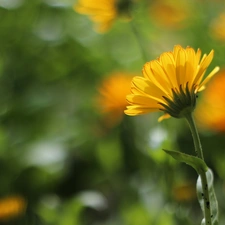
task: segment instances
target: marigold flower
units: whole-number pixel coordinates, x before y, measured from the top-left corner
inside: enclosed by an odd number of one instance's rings
[[[26,208],[27,203],[26,203],[25,199],[20,196],[12,196],[8,197],[5,197],[7,198],[0,199],[0,221],[4,221],[15,217],[20,215],[24,213]]]
[[[134,75],[128,74],[130,73],[119,72],[115,72],[111,74],[108,77],[103,80],[99,88],[99,95],[97,96],[97,100],[98,110],[100,107],[100,111],[106,118],[106,120],[109,126],[117,124],[122,120],[127,103],[126,99],[126,95],[130,94],[130,89],[131,81]]]
[[[208,86],[202,97],[198,107],[195,112],[195,116],[198,124],[201,129],[211,130],[219,132],[224,132],[225,130],[225,91],[224,87],[225,83],[225,69],[223,69],[211,82]]]
[[[162,26],[172,28],[178,28],[184,26],[184,23],[187,18],[190,14],[190,6],[189,2],[183,1],[178,1],[177,0],[176,5],[173,0],[157,0],[159,1],[154,1],[150,4],[149,13],[150,11],[150,16],[154,22]]]
[[[131,92],[127,97],[128,104],[130,104],[125,111],[125,114],[132,116],[144,114],[152,112],[162,111],[166,114],[159,118],[160,121],[171,116],[176,118],[180,118],[194,110],[196,103],[197,93],[205,88],[205,85],[210,79],[219,69],[219,67],[215,67],[209,75],[204,80],[203,77],[207,68],[213,59],[214,51],[212,50],[208,55],[204,54],[201,60],[201,50],[199,49],[195,52],[194,48],[188,47],[185,49],[178,45],[170,52],[166,52],[160,55],[158,59],[146,63],[143,68],[142,72],[144,77],[134,77],[132,81]]]
[[[84,14],[89,16],[91,20],[95,22],[97,26],[96,25],[96,30],[100,32],[104,32],[108,30],[111,26],[117,15],[118,14],[116,4],[116,0],[99,0],[95,1],[91,0],[79,0],[77,4],[75,5],[74,6],[74,10],[79,13]]]
[[[184,184],[176,185],[177,186],[173,187],[172,192],[174,199],[179,202],[185,201],[188,202],[186,201],[191,201],[196,198],[196,191],[195,187],[196,187],[195,183],[189,182],[185,183],[182,183]]]
[[[221,13],[218,17],[214,19],[210,25],[210,35],[214,36],[213,37],[213,38],[223,41],[225,40],[225,25],[224,27],[225,21],[225,13]]]

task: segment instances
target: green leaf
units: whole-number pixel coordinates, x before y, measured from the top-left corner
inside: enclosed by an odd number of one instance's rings
[[[197,157],[183,153],[176,151],[163,149],[166,153],[170,155],[175,159],[181,162],[183,162],[189,165],[194,168],[197,172],[199,174],[208,170],[207,166],[203,160]]]

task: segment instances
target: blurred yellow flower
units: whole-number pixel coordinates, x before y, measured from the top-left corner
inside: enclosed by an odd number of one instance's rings
[[[214,19],[210,25],[210,34],[213,38],[224,41],[225,39],[225,25],[224,27],[225,21],[225,13],[221,13],[218,17]]]
[[[150,17],[152,21],[161,26],[168,28],[179,28],[184,26],[185,25],[185,21],[190,14],[190,3],[185,1],[185,0],[175,2],[172,0],[158,0],[156,1],[152,1],[149,8]]]
[[[24,213],[25,212],[27,203],[26,203],[25,199],[19,196],[9,196],[11,197],[7,197],[0,199],[0,221],[3,221],[8,220],[15,217],[20,215]]]
[[[224,89],[225,83],[225,70],[222,70],[211,82],[208,86],[207,89],[202,97],[198,107],[195,112],[195,116],[200,128],[204,129],[213,130],[219,132],[224,132],[225,130],[225,87]]]
[[[193,201],[191,200],[196,199],[196,187],[195,183],[189,182],[190,183],[185,183],[178,185],[177,184],[174,188],[173,186],[172,192],[174,199],[179,202],[186,201]]]
[[[98,108],[100,108],[101,113],[105,116],[106,120],[105,122],[110,126],[117,124],[122,120],[127,103],[126,99],[126,95],[130,92],[131,81],[134,75],[128,73],[120,72],[115,72],[111,74],[108,77],[103,80],[99,88],[99,94],[97,97],[97,102]]]
[[[100,32],[104,32],[108,30],[117,16],[118,12],[117,11],[116,0],[94,0],[96,1],[90,0],[79,0],[77,4],[74,5],[74,10],[79,13],[82,14],[88,15],[92,21],[96,24],[96,30]]]
[[[205,88],[205,85],[209,80],[219,69],[219,67],[215,67],[209,75],[204,80],[203,77],[207,68],[213,59],[214,51],[212,50],[208,55],[204,54],[201,60],[201,50],[199,49],[195,52],[194,48],[188,47],[185,49],[178,45],[174,47],[173,52],[166,52],[160,55],[158,59],[146,63],[143,68],[142,72],[144,77],[134,77],[131,86],[131,93],[127,97],[128,104],[130,104],[125,111],[126,114],[132,116],[153,112],[162,111],[165,113],[159,120],[160,121],[171,116],[178,118],[182,117],[186,114],[191,112],[195,109],[197,93]]]

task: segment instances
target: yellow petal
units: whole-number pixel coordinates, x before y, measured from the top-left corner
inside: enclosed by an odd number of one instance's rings
[[[186,66],[185,68],[186,60],[186,52],[185,50],[181,48],[181,50],[180,48],[177,54],[176,67],[176,75],[177,83],[177,87],[179,87],[179,86],[187,83],[186,80]]]
[[[151,108],[140,106],[127,106],[127,109],[125,110],[124,111],[125,114],[131,116],[139,115],[143,114],[152,113],[150,112],[155,112],[159,111],[159,109]]]
[[[177,85],[176,76],[175,63],[173,58],[172,53],[166,52],[168,53],[164,53],[160,56],[159,61],[161,64],[162,70],[163,68],[164,73],[170,84],[171,89],[172,87],[176,87]]]
[[[175,45],[177,46],[174,46],[173,53],[175,61],[177,60],[178,52],[179,54],[180,49],[181,49],[183,48],[179,45]]]
[[[136,89],[137,90],[141,93],[145,93],[143,94],[148,96],[148,97],[153,99],[159,102],[165,102],[162,96],[166,96],[166,93],[165,93],[159,88],[154,84],[152,83],[148,80],[142,77],[134,77],[132,81],[132,88]]]
[[[170,93],[171,95],[171,90],[167,76],[161,66],[157,60],[154,60],[150,62],[145,64],[143,68],[143,75],[151,81],[165,93]]]
[[[218,66],[214,68],[211,72],[204,80],[199,86],[198,92],[199,91],[204,90],[200,88],[204,87],[207,82],[218,72],[220,68]]]
[[[158,118],[158,122],[160,122],[165,119],[167,119],[171,117],[170,115],[166,113],[167,114],[165,114],[162,116]]]
[[[195,84],[199,84],[201,81],[207,68],[211,62],[213,58],[214,53],[213,49],[209,54],[208,56],[204,55],[199,65],[199,68],[198,73],[197,73],[193,83]]]
[[[130,94],[132,95],[127,95],[126,100],[127,98],[128,103],[130,103],[132,105],[137,105],[146,106],[150,108],[160,108],[160,106],[158,102],[153,99],[149,98],[148,96],[138,95]]]
[[[194,49],[193,49],[189,47],[187,47],[186,50],[186,62],[185,66],[186,68],[185,75],[186,73],[186,78],[185,83],[187,83],[188,81],[190,88],[192,85],[192,83],[194,79],[196,72],[198,64],[195,53]]]

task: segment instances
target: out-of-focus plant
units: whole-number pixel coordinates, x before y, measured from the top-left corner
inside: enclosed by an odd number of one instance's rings
[[[116,19],[122,16],[127,19],[129,18],[129,14],[130,4],[133,2],[129,0],[99,0],[95,1],[89,0],[79,0],[74,6],[74,10],[79,13],[82,14],[89,16],[91,20],[95,23],[95,28],[97,32],[103,33],[109,30]]]
[[[124,72],[115,72],[113,73],[108,75],[102,82],[99,86],[98,89],[99,93],[96,97],[96,104],[104,119],[104,121],[105,125],[111,127],[119,124],[124,116],[124,111],[126,108],[127,103],[126,99],[126,95],[129,94],[131,81],[134,75]]]
[[[183,1],[176,2],[174,5],[174,1],[170,0],[161,0],[157,1],[151,1],[149,7],[149,15],[153,22],[162,27],[167,29],[170,28],[177,29],[185,27],[187,24],[187,22],[191,12],[191,5],[187,3],[189,2],[183,0]]]
[[[27,204],[26,200],[23,197],[19,196],[10,196],[0,199],[0,222],[9,221],[14,218],[22,215],[25,213]]]
[[[201,97],[201,100],[198,108],[197,108],[195,113],[196,119],[201,129],[207,130],[211,130],[217,132],[224,132],[225,130],[225,119],[224,115],[225,109],[225,91],[224,87],[225,83],[225,73],[224,69],[219,72],[219,73],[210,83],[205,91]]]
[[[225,21],[225,13],[220,13],[217,17],[212,20],[210,24],[209,31],[210,35],[214,38],[221,41],[225,41],[225,29],[224,25]]]

